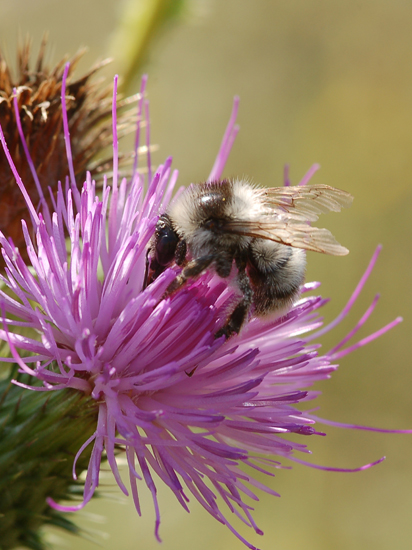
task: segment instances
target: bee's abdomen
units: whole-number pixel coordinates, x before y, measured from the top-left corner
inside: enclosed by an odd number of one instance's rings
[[[255,312],[257,316],[269,315],[276,312],[288,309],[299,296],[300,287],[304,281],[305,267],[305,251],[260,239],[256,239],[251,245],[247,270],[253,291],[254,296],[253,300]]]

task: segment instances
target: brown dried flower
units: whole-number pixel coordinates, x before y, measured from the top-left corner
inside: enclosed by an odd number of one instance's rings
[[[32,69],[30,65],[31,46],[29,39],[19,48],[17,77],[13,78],[12,73],[4,57],[0,51],[0,121],[9,150],[34,204],[39,204],[39,195],[27,161],[18,131],[13,101],[15,88],[17,97],[22,128],[45,197],[51,204],[49,186],[53,192],[57,189],[58,181],[64,182],[68,169],[62,125],[61,91],[63,71],[67,58],[59,62],[54,68],[50,69],[45,65],[45,51],[47,40],[43,39],[40,50]],[[87,74],[76,80],[68,81],[66,99],[74,169],[77,182],[83,183],[87,169],[92,172],[93,177],[97,177],[105,165],[104,150],[111,142],[111,87],[90,78],[108,61],[104,61],[94,66]],[[25,218],[28,224],[26,205],[2,149],[0,155],[0,230],[13,239],[14,244],[20,248],[23,242],[21,219]],[[123,136],[128,130],[127,117],[130,121],[130,109],[121,115]],[[70,61],[70,75],[84,52],[79,52]],[[130,105],[130,100],[120,101],[119,107]]]

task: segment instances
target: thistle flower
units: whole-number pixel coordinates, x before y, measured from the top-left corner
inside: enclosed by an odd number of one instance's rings
[[[50,70],[45,63],[47,41],[44,37],[37,59],[31,69],[30,60],[31,47],[29,39],[19,48],[16,78],[14,78],[4,56],[0,53],[0,122],[17,169],[36,208],[42,198],[51,208],[52,202],[47,188],[55,195],[59,181],[63,181],[66,174],[67,164],[62,126],[61,89],[65,58]],[[97,177],[106,165],[104,151],[111,141],[111,88],[91,79],[108,61],[96,65],[84,76],[67,84],[67,117],[71,140],[73,169],[80,187],[88,170]],[[24,250],[24,241],[21,230],[21,219],[27,218],[27,207],[4,155],[0,155],[0,229],[13,239],[14,244]],[[35,170],[35,177],[26,160],[24,144],[20,141],[18,123],[21,127]],[[79,52],[71,61],[71,75],[84,52]],[[127,132],[128,127],[122,114],[122,134]],[[124,102],[119,102],[119,107],[124,106]],[[20,115],[16,116],[16,105]]]
[[[29,210],[36,237],[32,239],[24,219],[22,225],[27,254],[32,267],[27,266],[9,238],[0,234],[6,271],[1,280],[7,291],[0,291],[3,322],[0,338],[8,343],[21,372],[42,383],[41,387],[17,379],[14,383],[37,392],[57,392],[68,388],[85,395],[96,411],[96,425],[92,435],[84,440],[73,461],[73,474],[76,479],[76,466],[86,449],[91,449],[82,502],[67,507],[49,498],[49,504],[58,511],[76,511],[89,502],[98,486],[101,461],[105,455],[121,491],[128,493],[119,473],[116,458],[122,450],[127,458],[133,500],[140,515],[139,488],[145,484],[151,492],[156,513],[155,534],[159,538],[160,516],[154,472],[168,486],[184,509],[189,510],[189,493],[216,519],[227,526],[248,548],[255,548],[239,534],[228,518],[229,511],[262,535],[251,514],[252,508],[245,500],[258,500],[257,488],[276,495],[273,489],[254,480],[253,470],[271,475],[284,458],[302,462],[294,453],[309,453],[306,445],[287,439],[288,434],[317,435],[314,417],[297,409],[297,405],[313,400],[318,393],[307,389],[316,381],[327,378],[337,367],[335,360],[357,347],[365,344],[398,323],[399,319],[351,347],[341,349],[369,317],[374,303],[352,332],[329,353],[319,356],[314,339],[335,325],[323,326],[317,312],[326,302],[322,297],[305,295],[319,285],[305,284],[302,297],[283,318],[264,323],[258,318],[251,319],[240,334],[227,341],[213,337],[224,324],[235,292],[222,279],[208,272],[165,299],[163,293],[176,276],[178,267],[168,269],[143,291],[147,248],[158,218],[170,200],[178,177],[169,157],[153,174],[151,167],[148,104],[143,98],[146,82],[144,78],[138,108],[134,171],[130,180],[119,178],[116,120],[116,78],[113,103],[113,174],[111,183],[104,177],[101,198],[89,173],[79,193],[72,157],[66,102],[67,64],[62,81],[64,135],[70,176],[58,189],[52,213],[46,205],[39,215],[8,150],[2,132],[0,136],[9,164]],[[237,99],[210,178],[219,180],[238,129],[235,123],[238,104]],[[147,171],[138,167],[138,154],[144,119],[146,126]],[[378,250],[342,315],[349,312],[375,263]],[[21,334],[21,327],[33,329],[40,335],[39,339]]]

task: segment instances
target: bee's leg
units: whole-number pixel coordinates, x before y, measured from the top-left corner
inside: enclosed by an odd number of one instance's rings
[[[177,244],[175,254],[175,260],[176,264],[180,266],[184,265],[186,259],[187,249],[187,245],[185,240],[181,239]]]
[[[171,294],[177,290],[181,287],[190,279],[196,279],[204,270],[208,268],[215,258],[215,255],[208,255],[193,260],[187,263],[187,264],[182,271],[168,287],[165,293],[165,297]]]
[[[146,263],[144,281],[142,291],[146,288],[157,278],[164,272],[167,266],[162,265],[157,261],[156,257],[148,258],[152,250],[153,249],[149,248],[146,253]]]
[[[227,339],[234,334],[238,334],[246,318],[253,301],[253,291],[250,285],[249,278],[245,270],[246,262],[235,260],[238,268],[238,272],[236,280],[239,289],[242,294],[242,300],[238,303],[233,311],[230,315],[225,325],[215,334],[215,338],[218,338],[224,335]]]

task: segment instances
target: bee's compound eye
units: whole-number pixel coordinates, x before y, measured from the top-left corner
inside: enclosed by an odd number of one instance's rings
[[[162,266],[166,266],[172,262],[176,251],[176,247],[179,239],[174,230],[168,227],[162,227],[158,233],[156,243],[155,253],[157,262]]]

